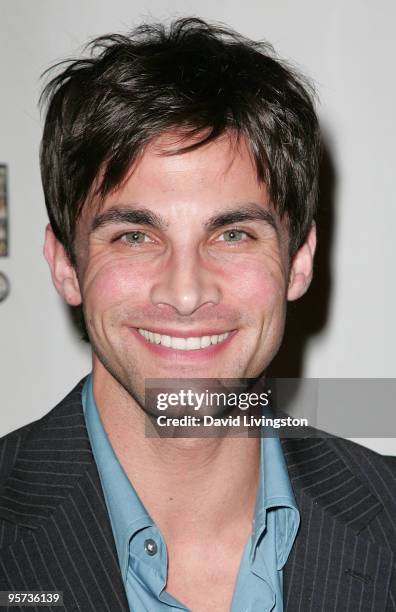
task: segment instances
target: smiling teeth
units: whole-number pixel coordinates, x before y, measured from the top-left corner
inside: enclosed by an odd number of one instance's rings
[[[154,344],[160,344],[166,347],[181,350],[195,350],[205,348],[211,345],[217,344],[223,341],[228,337],[230,332],[226,332],[222,334],[218,335],[182,338],[183,337],[172,337],[168,335],[163,335],[140,328],[137,330],[145,339]]]

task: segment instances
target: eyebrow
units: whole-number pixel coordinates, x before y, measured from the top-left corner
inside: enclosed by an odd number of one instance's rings
[[[112,224],[123,223],[147,225],[159,229],[165,229],[168,225],[163,217],[146,208],[127,208],[113,207],[104,212],[97,214],[94,218],[91,225],[90,233],[101,227]]]
[[[166,229],[169,225],[163,217],[146,208],[124,208],[115,206],[95,216],[91,224],[90,233],[104,226],[118,223],[122,223],[146,225],[158,229]],[[208,231],[212,231],[228,225],[244,221],[263,221],[278,231],[278,226],[274,214],[257,203],[248,203],[237,207],[222,211],[213,215],[202,224]]]
[[[254,203],[250,203],[224,211],[214,215],[206,221],[204,223],[205,228],[211,231],[224,226],[244,221],[263,221],[277,230],[278,228],[274,214],[270,211],[262,207],[264,206]]]

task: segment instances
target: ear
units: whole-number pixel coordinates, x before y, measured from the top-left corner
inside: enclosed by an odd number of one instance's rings
[[[56,289],[63,299],[71,306],[77,306],[81,304],[82,300],[77,275],[75,270],[69,259],[63,246],[56,237],[50,224],[47,224],[45,232],[45,239],[43,252],[50,268],[53,283]]]
[[[312,279],[313,273],[313,262],[316,246],[316,224],[313,222],[305,240],[293,257],[289,277],[289,282],[287,296],[288,301],[298,300],[308,289]]]

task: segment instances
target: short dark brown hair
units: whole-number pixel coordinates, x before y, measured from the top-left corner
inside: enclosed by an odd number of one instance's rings
[[[288,221],[291,253],[302,243],[315,215],[317,200],[320,145],[319,126],[313,103],[313,89],[309,82],[277,57],[269,43],[253,41],[224,26],[209,23],[197,18],[176,19],[167,29],[164,24],[143,24],[126,35],[112,34],[97,38],[89,43],[90,54],[85,58],[67,60],[53,67],[63,68],[44,88],[40,101],[46,108],[44,132],[40,152],[42,181],[49,218],[55,234],[75,265],[74,242],[76,224],[85,202],[100,174],[96,192],[102,198],[122,182],[131,166],[150,141],[168,131],[181,128],[186,136],[195,136],[194,145],[182,147],[169,153],[188,151],[210,141],[227,132],[246,138],[255,162],[258,178],[266,183],[275,210]]]

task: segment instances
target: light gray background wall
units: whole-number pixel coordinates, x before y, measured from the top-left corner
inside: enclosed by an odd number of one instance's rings
[[[10,257],[0,259],[0,271],[7,273],[12,285],[10,297],[0,305],[0,350],[1,394],[0,435],[43,415],[90,369],[89,351],[79,341],[51,284],[46,264],[41,254],[46,215],[39,175],[38,150],[41,133],[41,123],[37,106],[40,73],[53,62],[76,53],[88,38],[111,31],[124,31],[146,17],[162,19],[192,14],[226,23],[252,38],[264,38],[273,43],[280,55],[293,61],[316,81],[321,103],[319,111],[336,180],[332,184],[334,226],[329,267],[332,284],[331,298],[324,325],[311,336],[305,347],[302,374],[307,377],[396,377],[394,242],[396,219],[394,176],[396,129],[394,116],[396,101],[394,33],[396,6],[392,0],[334,0],[330,2],[311,0],[236,0],[212,2],[205,0],[111,0],[33,0],[2,0],[0,7],[0,162],[9,164]],[[363,440],[362,442],[384,453],[396,454],[396,439]]]

